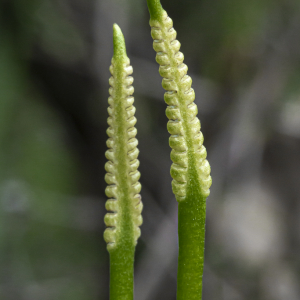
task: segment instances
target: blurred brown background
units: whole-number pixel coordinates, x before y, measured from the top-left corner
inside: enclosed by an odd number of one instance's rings
[[[141,166],[142,195],[144,204],[142,234],[137,247],[135,281],[135,300],[175,300],[177,247],[176,225],[177,203],[171,191],[170,162],[163,91],[150,35],[149,18],[145,0],[1,0],[0,8],[0,300],[108,300],[108,257],[102,235],[104,230],[103,217],[105,213],[104,174],[109,67],[112,54],[112,24],[118,23],[123,31],[134,72],[135,101]],[[300,170],[300,0],[161,0],[173,21],[193,82],[209,161],[212,167],[213,185],[208,199],[206,257],[204,280],[204,300],[300,300]]]

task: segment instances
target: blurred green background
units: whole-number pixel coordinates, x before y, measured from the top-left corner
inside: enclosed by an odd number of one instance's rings
[[[112,24],[118,23],[123,31],[134,72],[135,101],[140,155],[144,223],[136,252],[135,295],[137,300],[173,300],[176,294],[177,226],[177,203],[171,191],[170,162],[163,91],[150,35],[149,18],[145,0],[0,0],[0,300],[97,300],[108,299],[109,258],[103,238],[105,209],[104,178],[106,130],[109,66],[113,51],[112,40]],[[300,300],[300,294],[300,89],[300,2],[296,0],[161,0],[172,19],[192,78],[209,161],[212,167],[213,185],[208,199],[206,257],[204,280],[204,300]]]

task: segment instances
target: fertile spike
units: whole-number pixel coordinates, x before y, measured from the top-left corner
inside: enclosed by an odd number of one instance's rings
[[[166,114],[169,119],[167,127],[170,134],[169,144],[172,149],[171,156],[173,163],[171,168],[172,184],[172,188],[177,200],[181,201],[185,200],[187,193],[187,184],[190,180],[188,166],[192,166],[197,174],[197,179],[200,186],[202,196],[205,198],[209,195],[211,183],[210,168],[209,164],[206,159],[206,151],[203,145],[203,136],[200,130],[200,122],[197,117],[198,109],[194,102],[195,96],[194,90],[191,88],[192,80],[187,74],[188,66],[183,63],[184,57],[183,53],[179,51],[180,47],[180,43],[176,38],[176,32],[173,26],[173,22],[161,5],[159,0],[147,0],[151,19],[150,18],[151,34],[154,40],[153,47],[157,53],[156,60],[160,66],[159,73],[163,77],[162,84],[163,88],[167,91],[164,97],[165,101],[169,106],[167,107]]]
[[[133,105],[134,99],[132,96],[134,89],[132,86],[133,78],[131,75],[133,71],[126,53],[126,49],[124,37],[118,25],[114,24],[113,31],[114,53],[110,70],[112,77],[108,80],[111,86],[109,90],[110,96],[108,100],[109,105],[108,112],[109,113],[108,122],[109,127],[107,131],[108,135],[106,157],[108,161],[105,166],[107,172],[105,179],[108,185],[105,192],[109,198],[106,203],[107,213],[104,220],[108,228],[104,231],[104,238],[107,243],[107,248],[109,252],[120,246],[124,246],[124,241],[131,245],[135,245],[140,235],[140,226],[142,222],[141,212],[143,207],[140,195],[141,186],[139,182],[140,174],[138,170],[139,162],[137,158],[139,152],[137,148],[138,142],[135,138],[137,131],[134,126],[136,122],[136,118],[134,117],[135,109]]]
[[[171,156],[173,163],[171,167],[172,188],[178,202],[178,239],[179,245],[177,283],[177,300],[202,300],[202,283],[204,259],[206,204],[206,199],[209,194],[209,189],[211,185],[210,166],[206,159],[206,150],[203,145],[203,136],[200,130],[200,122],[197,116],[198,110],[194,102],[195,96],[194,90],[191,88],[192,80],[187,74],[188,67],[183,63],[184,57],[180,50],[180,43],[176,39],[176,32],[173,27],[173,23],[161,6],[160,0],[147,0],[150,13],[151,34],[154,40],[153,47],[157,53],[156,60],[160,64],[159,71],[163,78],[162,85],[167,91],[164,97],[165,101],[168,105],[166,112],[169,121],[167,126],[170,136],[169,143],[172,149]]]

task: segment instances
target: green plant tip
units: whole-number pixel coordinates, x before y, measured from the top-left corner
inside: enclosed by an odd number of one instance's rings
[[[158,20],[162,18],[163,12],[164,11],[160,2],[160,0],[147,0],[148,7],[150,15],[150,18],[153,20]]]
[[[125,41],[124,36],[120,28],[117,24],[114,24],[113,27],[113,39],[114,51],[114,55],[115,59],[123,59],[127,57]]]

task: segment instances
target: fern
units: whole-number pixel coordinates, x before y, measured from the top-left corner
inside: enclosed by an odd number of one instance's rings
[[[197,300],[202,299],[202,282],[204,258],[205,224],[206,210],[206,199],[210,193],[209,189],[211,185],[210,166],[206,158],[206,150],[203,144],[203,136],[200,130],[200,122],[197,117],[198,109],[194,102],[195,94],[191,87],[192,81],[191,77],[187,75],[187,65],[183,63],[184,55],[179,50],[181,45],[176,38],[176,32],[173,26],[173,22],[161,5],[159,0],[147,0],[150,16],[151,34],[154,40],[153,47],[157,53],[156,60],[160,66],[159,73],[163,77],[162,85],[166,92],[164,98],[168,105],[166,114],[169,119],[167,127],[170,134],[169,144],[172,149],[171,156],[173,163],[171,167],[172,189],[179,204],[178,226],[179,242],[177,300]]]
[[[137,132],[135,127],[136,121],[135,115],[134,99],[132,95],[135,89],[132,87],[133,79],[131,75],[133,71],[126,53],[125,41],[122,33],[118,25],[114,24],[113,29],[114,53],[110,70],[112,77],[108,80],[111,86],[109,90],[110,96],[108,100],[109,106],[108,111],[109,115],[108,122],[109,127],[107,131],[108,136],[107,145],[109,149],[106,153],[108,161],[105,166],[107,172],[105,179],[108,185],[106,189],[106,194],[109,198],[106,203],[107,213],[104,220],[107,227],[104,233],[104,238],[107,243],[107,248],[110,254],[110,299],[115,300],[120,299],[129,300],[133,300],[133,269],[135,246],[140,235],[140,226],[142,222],[141,212],[143,207],[140,194],[141,186],[139,182],[140,174],[138,170],[139,162],[137,158],[139,153],[137,148],[138,142],[135,137]]]

